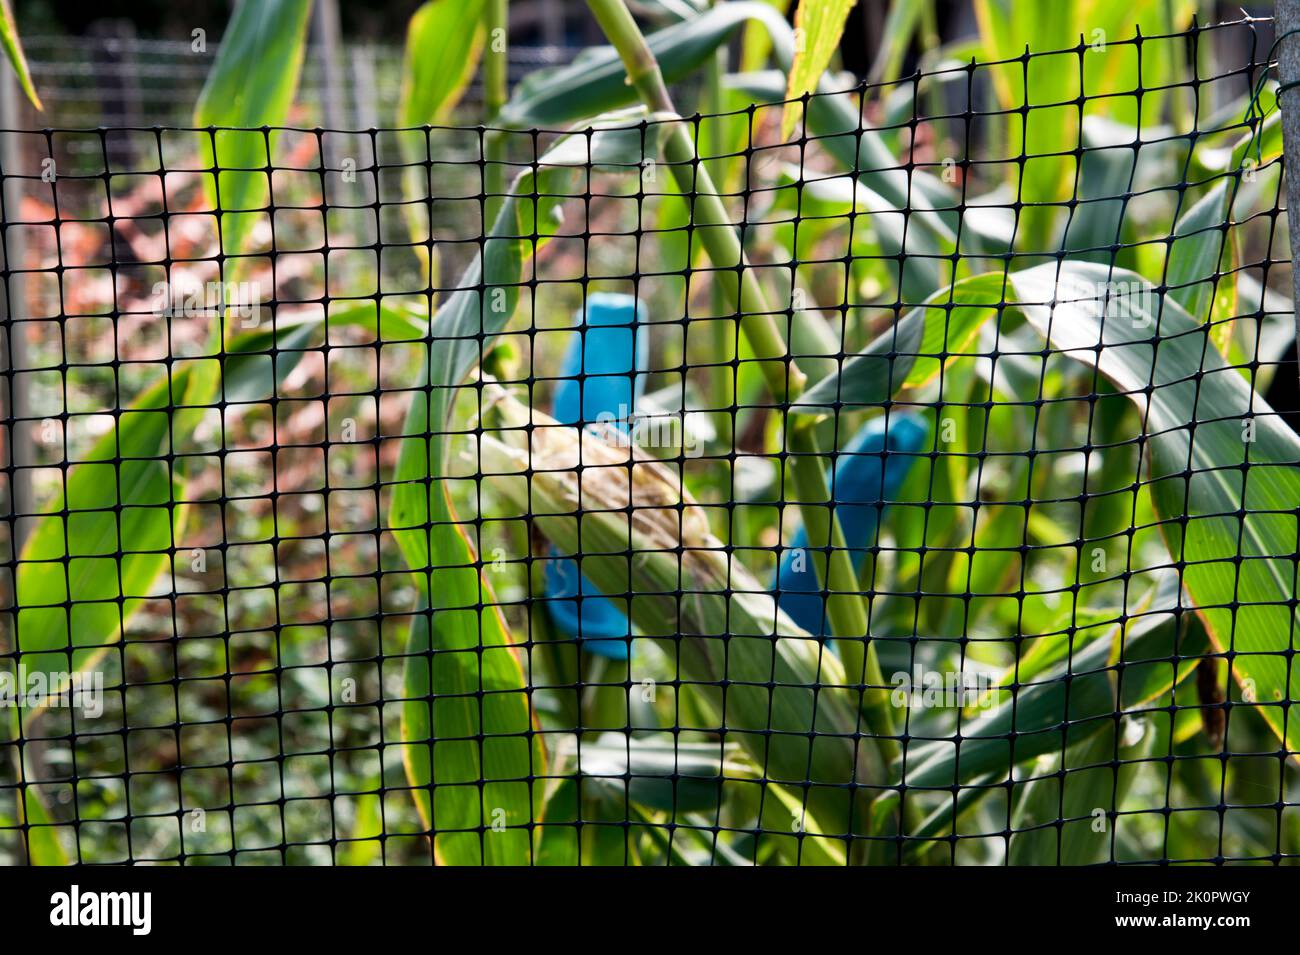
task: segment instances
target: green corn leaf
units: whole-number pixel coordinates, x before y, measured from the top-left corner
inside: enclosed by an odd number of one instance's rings
[[[19,80],[21,87],[31,103],[37,110],[43,110],[43,105],[33,85],[29,69],[17,30],[9,0],[0,0],[0,42]]]
[[[772,36],[757,23],[751,23],[745,30],[741,43],[739,70],[749,72],[762,68],[772,51]],[[785,19],[792,0],[761,0],[774,9]]]
[[[1227,215],[1236,184],[1224,179],[1216,183],[1211,191],[1185,212],[1176,225],[1167,263],[1165,283],[1169,288],[1169,296],[1198,321],[1208,322],[1216,284],[1214,280],[1224,253],[1227,236]]]
[[[960,740],[938,740],[911,747],[906,755],[908,787],[930,788],[964,784],[989,773],[1004,778],[1012,767],[1048,753],[1060,752],[1063,746],[1090,738],[1111,720],[1116,707],[1109,642],[1101,641],[1076,656],[1068,670],[997,697],[996,705],[976,719],[963,721]],[[1009,697],[1014,692],[1014,705]]]
[[[1092,608],[1080,603],[1065,606],[1062,621],[1054,627],[1051,633],[1025,640],[1018,659],[1005,669],[996,685],[1005,688],[1017,683],[1033,682],[1094,640],[1113,636],[1113,623],[1125,615],[1134,618],[1147,614],[1157,594],[1157,587],[1147,589],[1123,611],[1117,607]]]
[[[930,341],[948,334],[947,322],[967,308],[988,308],[1000,297],[1019,310],[1059,351],[1092,364],[1143,414],[1152,498],[1173,559],[1187,563],[1181,579],[1216,646],[1237,651],[1233,675],[1246,687],[1261,715],[1282,738],[1284,708],[1293,679],[1286,655],[1294,630],[1294,573],[1288,557],[1294,550],[1294,527],[1286,514],[1300,498],[1300,441],[1206,341],[1207,327],[1187,314],[1170,296],[1160,297],[1138,275],[1091,263],[1064,263],[1009,274],[1004,295],[989,298],[1002,283],[1001,275],[959,283],[949,294],[958,305],[948,310],[928,306],[913,313],[919,327],[899,328],[921,352],[934,353],[926,340],[928,324]],[[892,360],[878,343],[844,366],[841,376],[819,384],[807,398],[812,403],[848,396],[847,400],[880,401],[881,381],[903,385],[929,376],[901,346]],[[1039,713],[1039,727],[1111,712],[1103,685],[1093,678],[1071,693],[1068,713],[1059,698]],[[1125,289],[1121,315],[1106,320],[1106,310],[1117,288]],[[969,740],[962,748],[963,773],[981,766],[970,754]],[[982,765],[987,771],[1007,758],[1004,741],[1001,755]],[[1292,729],[1285,741],[1293,747],[1300,734]],[[960,334],[967,332],[968,320],[956,318]]]
[[[1055,348],[1092,365],[1136,405],[1144,418],[1151,495],[1173,560],[1186,562],[1182,581],[1219,649],[1235,649],[1234,677],[1248,690],[1262,717],[1283,739],[1286,703],[1294,696],[1296,682],[1286,655],[1294,633],[1295,574],[1289,556],[1295,551],[1294,523],[1288,512],[1300,498],[1300,440],[1207,341],[1208,326],[1192,318],[1171,296],[1160,296],[1138,275],[1095,263],[1067,262],[1009,274],[1005,296]],[[881,382],[908,384],[925,371],[904,346],[892,360],[875,344],[846,364],[840,376],[820,383],[803,399],[810,404],[835,400],[879,402]],[[929,355],[934,337],[947,334],[944,309],[917,309],[898,328]],[[950,293],[955,301],[979,303],[986,318],[999,275],[960,282]],[[971,319],[966,305],[950,310],[963,335]],[[1284,739],[1290,747],[1300,740],[1300,729],[1293,726]],[[1107,308],[1118,308],[1122,314],[1107,318]]]
[[[274,327],[240,335],[228,345],[222,382],[224,397],[227,402],[248,402],[265,401],[276,395],[277,389],[297,366],[304,352],[318,333],[323,323],[323,319],[312,317],[300,320],[277,322]]]
[[[1182,581],[1217,646],[1238,652],[1233,675],[1252,695],[1261,715],[1282,739],[1285,725],[1284,709],[1297,685],[1286,656],[1296,624],[1289,602],[1295,596],[1294,524],[1287,513],[1300,498],[1300,440],[1207,340],[1209,326],[1194,319],[1170,296],[1159,296],[1139,275],[1095,263],[1067,262],[1008,274],[1004,296],[1059,351],[1091,364],[1138,407],[1147,439],[1148,471],[1152,500],[1173,560],[1187,562]],[[912,359],[901,346],[895,359],[887,358],[891,344],[877,342],[845,365],[840,375],[820,383],[803,398],[809,405],[836,400],[879,402],[883,382],[906,384],[926,378],[925,359]],[[994,311],[992,294],[1002,275],[959,282],[948,294],[961,305],[950,308],[960,334],[968,332],[973,306],[987,319]],[[930,344],[948,334],[945,308],[918,308],[900,324],[898,334],[932,355]],[[1293,727],[1284,737],[1289,746],[1300,740],[1300,728]]]
[[[1009,865],[1089,865],[1111,860],[1113,853],[1113,812],[1119,808],[1155,738],[1155,729],[1142,720],[1127,719],[1105,725],[1094,737],[1067,749],[1061,756],[1041,758],[1033,770],[1034,779],[1020,787],[1019,799],[1013,819],[1008,858]],[[1112,766],[1113,761],[1120,761],[1124,765]]]
[[[1240,183],[1236,178],[1223,178],[1216,182],[1209,192],[1184,213],[1176,224],[1166,266],[1165,283],[1173,300],[1198,321],[1209,322],[1216,290],[1215,278],[1225,257],[1230,260],[1232,208]],[[1251,164],[1273,161],[1279,155],[1276,131],[1280,124],[1280,114],[1274,114],[1250,135],[1239,140],[1231,152],[1230,171],[1249,169]],[[1231,275],[1219,279],[1219,283],[1232,283]],[[1223,333],[1221,329],[1214,332],[1217,339]]]
[[[639,101],[635,89],[626,82],[626,71],[613,46],[598,46],[582,51],[570,65],[547,71],[536,71],[519,82],[499,118],[502,125],[519,128],[565,126],[580,119],[627,107]],[[701,66],[738,27],[751,20],[766,26],[769,32],[783,36],[787,59],[793,44],[789,27],[774,7],[762,2],[731,2],[718,4],[702,14],[647,35],[647,40],[667,83],[682,79]]]
[[[1295,595],[1295,575],[1288,556],[1294,552],[1294,525],[1286,513],[1300,497],[1300,440],[1206,339],[1210,328],[1192,318],[1171,296],[1160,297],[1139,275],[1098,264],[1074,262],[1010,273],[1005,297],[1059,350],[1093,365],[1138,407],[1144,419],[1152,497],[1173,560],[1187,562],[1182,581],[1219,648],[1239,652],[1233,675],[1252,692],[1261,715],[1282,738],[1287,688],[1296,684],[1286,656],[1295,626],[1294,611],[1286,605]],[[908,382],[916,372],[906,356],[899,369],[874,346],[845,365],[840,377],[822,382],[804,399],[811,404],[836,398],[875,400],[880,381]],[[953,298],[988,303],[991,286],[973,279],[954,287]],[[913,313],[922,324],[943,325],[944,311],[930,307]],[[1288,746],[1300,740],[1300,727],[1286,733]],[[1107,308],[1118,308],[1122,314],[1107,318]]]
[[[412,661],[405,668],[402,734],[408,779],[424,824],[435,832],[434,849],[440,863],[455,865],[527,865],[531,857],[527,827],[535,798],[527,778],[542,771],[544,753],[535,739],[522,663],[490,590],[481,582],[467,541],[458,533],[432,532],[436,545],[452,547],[440,559],[444,564],[435,569],[436,604],[428,600],[428,585],[423,585],[405,649]],[[465,566],[447,566],[458,558]]]
[[[1125,236],[1132,227],[1131,191],[1135,189],[1135,166],[1148,166],[1147,159],[1164,160],[1176,175],[1169,175],[1168,189],[1191,176],[1167,155],[1167,142],[1145,142],[1135,151],[1134,143],[1152,139],[1153,134],[1095,115],[1084,120],[1081,139],[1086,151],[1080,166],[1079,201],[1071,216],[1062,247],[1073,257],[1104,263],[1112,261],[1111,245],[1126,241]],[[1207,258],[1208,248],[1222,246],[1222,236],[1215,228],[1227,224],[1230,199],[1240,188],[1235,180],[1220,179],[1200,202],[1185,210],[1174,232],[1179,238],[1169,256],[1170,286],[1180,304],[1199,319],[1205,313],[1186,300],[1200,296],[1202,287],[1178,289],[1172,277],[1181,273],[1201,278],[1213,274],[1215,264],[1198,268],[1194,260]],[[1254,169],[1275,161],[1281,152],[1280,114],[1274,110],[1251,135],[1246,135],[1227,148],[1198,147],[1190,158],[1201,166],[1205,177]],[[1216,125],[1240,124],[1245,105],[1238,105]],[[1207,307],[1211,285],[1204,286]]]
[[[340,859],[342,864],[350,866],[369,866],[383,863],[383,847],[384,823],[381,791],[383,787],[382,776],[376,775],[368,781],[365,792],[355,795],[355,815],[347,833],[348,837],[340,849]]]
[[[1075,159],[1070,154],[1080,143],[1080,112],[1074,104],[1078,96],[1108,97],[1107,119],[1136,128],[1150,129],[1159,123],[1166,90],[1176,82],[1174,41],[1147,39],[1140,58],[1135,44],[1118,42],[1132,39],[1137,28],[1149,39],[1171,34],[1190,19],[1193,8],[1187,3],[1170,4],[1162,0],[1061,0],[1048,4],[1027,4],[1009,0],[975,0],[984,61],[1001,64],[989,67],[1001,108],[1008,111],[1005,159],[1026,156],[1011,184],[1020,202],[1041,204],[1021,210],[1018,235],[1024,251],[1043,251],[1054,247],[1053,238],[1076,179]],[[1128,94],[1140,86],[1152,93],[1139,98]],[[1027,49],[1036,54],[1025,63],[1019,59]]]
[[[809,105],[805,122],[809,132],[843,169],[854,171],[876,201],[872,207],[886,227],[902,223],[905,209],[909,228],[927,235],[927,246],[946,256],[955,248],[956,212],[935,212],[930,197],[941,197],[944,205],[957,209],[961,197],[924,170],[901,168],[878,132],[861,125],[861,104],[851,95],[834,92],[824,80],[819,93]],[[510,127],[555,127],[602,111],[623,107],[636,101],[636,92],[627,84],[624,66],[612,46],[601,46],[584,51],[570,66],[533,74],[517,85],[511,100],[501,112],[500,121]],[[743,23],[763,30],[770,37],[777,61],[788,69],[795,57],[795,36],[787,22],[770,4],[758,2],[722,2],[695,17],[650,34],[646,39],[668,83],[681,79],[700,67]],[[951,280],[936,257],[918,256],[907,259],[899,279],[906,303],[918,303],[933,289]],[[727,76],[725,83],[756,102],[780,102],[785,95],[785,76],[760,74],[755,84]],[[887,228],[881,245],[884,259],[899,254],[898,231]],[[981,246],[998,247],[999,241],[976,228],[977,215],[971,215],[967,227]]]
[[[955,210],[961,197],[923,169],[903,170],[877,131],[862,126],[861,105],[852,95],[835,92],[824,80],[807,111],[806,128],[845,170],[851,170],[899,216],[907,209],[910,224],[928,232],[945,254],[953,250],[956,213],[934,213],[928,196],[940,196]],[[624,66],[612,46],[598,46],[582,52],[571,65],[551,71],[539,71],[519,83],[499,119],[505,125],[515,127],[552,127],[634,103],[638,95],[626,82]],[[681,79],[700,67],[743,23],[763,30],[771,41],[777,62],[788,70],[795,56],[795,36],[787,22],[770,4],[759,2],[722,2],[698,16],[650,34],[646,39],[668,83]],[[786,88],[784,75],[774,73],[725,78],[725,84],[756,102],[781,102]],[[908,287],[909,301],[920,301],[923,295]]]
[[[845,867],[848,863],[848,857],[841,839],[825,838],[826,833],[818,820],[809,811],[806,798],[786,786],[769,784],[765,787],[767,812],[762,825],[778,833],[787,828],[793,830],[792,836],[787,839],[776,837],[780,842],[794,842],[795,857],[799,864],[829,867]]]
[[[574,823],[580,816],[578,785],[576,776],[561,777],[553,773],[552,780],[545,799],[546,812],[549,822],[545,822],[538,827],[538,846],[534,861],[534,866],[577,866],[581,860],[579,856],[579,832]]]
[[[412,15],[407,30],[401,96],[398,108],[398,125],[404,128],[445,123],[472,79],[483,50],[485,33],[482,17],[485,0],[428,0]]]
[[[152,384],[68,473],[63,496],[52,505],[53,513],[40,519],[25,543],[17,565],[18,647],[30,672],[69,673],[85,670],[119,639],[123,627],[150,597],[160,595],[158,579],[166,573],[189,510],[185,505],[183,459],[169,465],[171,436],[191,433],[216,387],[224,385],[226,401],[242,402],[268,399],[301,359],[304,346],[325,322],[312,318],[244,332],[230,341],[220,380],[213,375],[214,362],[186,363]],[[410,310],[366,301],[351,304],[330,314],[330,326],[362,328],[385,340],[412,340],[424,337],[428,324]]]
[[[1067,200],[1074,178],[1067,151],[1078,145],[1079,113],[1072,105],[1059,107],[1078,94],[1078,54],[1034,57],[1026,64],[1016,62],[990,68],[1001,109],[1029,109],[1024,113],[1007,114],[1005,158],[1021,155],[1028,157],[1020,167],[1018,179],[1012,183],[1021,202],[1046,204]],[[991,62],[1005,62],[1023,54],[1027,46],[1040,53],[1076,47],[1080,38],[1075,22],[1076,2],[1069,0],[1042,5],[1017,4],[1010,0],[976,0],[975,6],[983,47],[983,58]],[[1061,208],[1041,204],[1022,210],[1019,234],[1023,248],[1041,250],[1048,247],[1055,221],[1060,218]]]
[[[943,276],[951,274],[951,268],[940,263],[941,257],[956,246],[956,238],[939,215],[929,213],[929,228],[908,228],[911,217],[867,185],[868,175],[856,179],[852,175],[828,176],[791,165],[783,171],[779,181],[794,188],[778,190],[776,204],[780,207],[792,207],[792,213],[806,217],[814,223],[823,215],[829,228],[843,230],[853,214],[860,214],[877,236],[879,246],[864,253],[878,258],[890,272],[895,285],[902,289],[904,302],[922,302],[931,289],[949,284]],[[891,260],[905,249],[907,258],[898,264]],[[858,228],[859,235],[867,230]]]
[[[311,0],[264,0],[238,4],[220,44],[220,49],[195,107],[194,124],[200,127],[235,127],[199,135],[202,167],[222,169],[215,177],[204,177],[210,203],[219,210],[222,252],[227,255],[243,254],[250,233],[265,208],[269,192],[269,146],[274,149],[275,134],[257,128],[284,126],[294,98],[302,64]]]
[[[909,829],[909,841],[902,849],[902,863],[912,863],[933,845],[924,841],[951,831],[953,820],[959,818],[979,802],[990,791],[987,787],[1000,781],[1000,777],[989,775],[975,778],[958,789],[951,801],[946,800],[934,810],[914,829]],[[873,814],[879,818],[885,819],[897,813],[897,797],[888,792],[873,804]]]
[[[781,139],[789,139],[799,118],[799,103],[792,102],[816,90],[834,55],[837,51],[847,18],[854,5],[853,0],[800,0],[795,16],[796,49],[793,62],[790,68],[781,125]]]
[[[935,378],[946,364],[972,352],[982,325],[994,317],[1005,298],[1006,281],[1000,274],[990,273],[964,280],[929,297],[925,304],[910,312],[843,365],[839,374],[822,380],[803,394],[793,411],[819,414],[837,401],[855,405],[880,405],[905,388],[918,388]]]
[[[41,519],[24,545],[16,569],[17,645],[29,672],[70,673],[86,669],[120,638],[122,627],[149,597],[158,596],[157,580],[170,563],[175,536],[183,529],[187,508],[172,502],[183,499],[166,456],[170,450],[171,417],[168,406],[187,392],[191,371],[187,366],[150,388],[66,475],[64,495],[54,504],[54,512]]]
[[[24,818],[29,827],[26,842],[29,864],[39,866],[65,866],[70,864],[69,856],[59,835],[60,831],[34,788],[30,786],[24,788]]]
[[[1240,186],[1240,179],[1228,177],[1218,180],[1206,194],[1181,216],[1174,230],[1175,241],[1171,244],[1166,269],[1165,283],[1173,300],[1198,321],[1209,322],[1216,289],[1215,276],[1225,258],[1230,260],[1232,208]],[[1270,163],[1280,155],[1280,113],[1274,113],[1249,135],[1240,139],[1232,149],[1228,172],[1251,171],[1258,165]],[[1219,278],[1219,283],[1232,283],[1231,275]]]
[[[584,791],[593,786],[617,807],[630,801],[652,810],[681,813],[697,812],[718,813],[724,780],[753,778],[752,769],[735,759],[735,751],[715,743],[685,743],[668,734],[651,737],[630,737],[615,733],[605,733],[598,740],[569,743],[558,759],[575,763],[579,774],[587,780]]]
[[[916,0],[916,2],[899,2],[891,4],[882,31],[880,47],[868,75],[868,83],[888,82],[899,78],[903,61],[912,45],[913,39],[921,29],[922,20],[934,17],[934,0]]]
[[[952,266],[944,259],[956,251],[958,227],[963,231],[963,249],[1002,255],[1008,250],[1011,223],[1006,223],[996,207],[968,202],[959,221],[957,210],[962,198],[936,177],[921,169],[903,170],[879,132],[861,124],[860,105],[854,96],[822,90],[808,105],[804,126],[841,170],[855,174],[859,186],[854,190],[844,178],[807,173],[801,180],[825,201],[835,201],[847,213],[856,205],[857,211],[871,213],[868,223],[876,232],[880,250],[872,255],[886,265],[901,293],[900,303],[906,306],[922,303],[933,290],[948,285],[952,277]],[[784,94],[784,77],[777,71],[726,78],[731,87],[756,102],[779,102]],[[789,27],[782,29],[778,51],[788,49]],[[899,264],[893,264],[903,250],[904,234],[908,250],[919,254],[904,256]]]
[[[1128,208],[1126,197],[1132,186],[1139,155],[1144,157],[1153,148],[1147,145],[1144,151],[1135,150],[1132,145],[1139,137],[1139,130],[1097,117],[1088,117],[1081,127],[1081,142],[1086,151],[1081,159],[1078,191],[1080,200],[1069,220],[1061,248],[1079,258],[1108,263],[1112,257],[1111,247],[1122,241],[1125,212]]]
[[[434,833],[435,853],[447,862],[466,864],[527,864],[532,853],[526,829],[541,801],[525,781],[539,774],[545,757],[532,729],[526,677],[515,646],[446,495],[446,427],[452,395],[514,313],[527,263],[558,226],[562,197],[576,193],[570,179],[588,165],[637,170],[657,127],[644,132],[635,125],[643,112],[606,116],[590,125],[597,132],[564,137],[515,182],[476,260],[435,314],[424,385],[432,386],[410,404],[396,470],[389,522],[406,564],[414,573],[421,600],[408,637],[402,729],[406,770],[420,814]],[[504,811],[504,831],[474,831],[499,819]]]
[[[1091,264],[1072,264],[1058,280],[1054,267],[1040,267],[1011,275],[1022,312],[1062,350],[1093,365],[1136,404],[1144,416],[1152,497],[1172,559],[1186,563],[1182,580],[1217,647],[1237,652],[1232,675],[1246,688],[1260,714],[1289,748],[1300,748],[1300,729],[1293,720],[1287,730],[1286,707],[1300,690],[1288,654],[1296,636],[1295,599],[1295,502],[1300,499],[1300,439],[1225,361],[1207,339],[1210,331],[1167,296],[1162,299],[1138,276]],[[1125,295],[1123,318],[1107,318],[1104,290],[1117,280],[1145,292]],[[1060,296],[1056,308],[1031,303],[1047,303]]]
[[[864,126],[861,120],[861,104],[854,95],[834,92],[826,83],[808,105],[804,126],[842,170],[854,172],[862,183],[884,200],[894,216],[907,212],[910,223],[927,231],[937,245],[951,255],[959,222],[957,209],[964,203],[959,193],[924,169],[904,170],[880,131]],[[1008,250],[1008,239],[1014,220],[1009,223],[997,206],[981,205],[968,197],[960,224],[963,231],[963,249],[1003,256]],[[778,71],[761,72],[727,77],[725,85],[757,103],[774,103],[782,101],[785,89],[784,75]],[[771,27],[779,57],[790,49],[791,35],[788,26]],[[905,304],[918,304],[934,286],[929,286],[919,295],[909,288]]]
[[[347,327],[365,331],[381,342],[419,341],[427,336],[428,323],[423,314],[411,308],[385,300],[377,304],[372,301],[349,302],[331,309],[327,319],[322,312],[313,312],[305,317],[283,320],[239,334],[227,344],[222,377],[222,387],[226,402],[253,402],[266,400],[277,394],[279,387],[298,365],[307,349],[327,325],[335,330]]]
[[[1187,679],[1201,657],[1212,651],[1202,629],[1190,625],[1179,639],[1172,612],[1153,612],[1122,631],[1116,627],[1116,639],[1096,641],[1075,655],[1067,666],[1046,677],[1013,690],[998,690],[996,704],[975,719],[962,722],[961,740],[935,740],[911,747],[907,755],[907,785],[925,788],[965,785],[987,774],[1004,779],[1012,767],[1090,739],[1114,722],[1118,712],[1142,708]]]

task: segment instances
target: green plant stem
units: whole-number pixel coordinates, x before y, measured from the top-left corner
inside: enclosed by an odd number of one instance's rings
[[[508,99],[508,48],[504,45],[508,29],[508,0],[488,0],[485,8],[487,49],[484,64],[485,105],[489,117],[495,117]],[[503,47],[500,51],[493,49],[497,29],[502,31]]]
[[[501,110],[509,98],[508,57],[508,0],[487,0],[483,14],[486,34],[483,73],[486,121],[488,125],[494,124]],[[506,187],[506,177],[504,132],[498,129],[491,129],[484,134],[485,186],[485,215],[484,230],[490,228],[502,203]],[[495,50],[497,31],[501,31],[501,50]]]
[[[709,369],[710,403],[715,412],[718,443],[724,447],[731,447],[734,441],[733,427],[734,417],[727,407],[735,405],[735,373],[731,366],[724,363],[724,359],[736,346],[731,329],[721,318],[725,310],[725,294],[721,283],[713,283],[710,289],[710,312],[714,366]],[[706,112],[716,117],[723,112],[723,78],[728,68],[728,49],[726,44],[721,44],[706,64],[704,103]],[[711,177],[717,182],[727,182],[728,168],[739,164],[720,157],[725,151],[722,132],[725,128],[723,120],[715,119],[700,126],[700,135],[704,154],[716,157],[708,162]]]
[[[897,755],[898,746],[877,655],[867,636],[867,615],[840,525],[827,503],[830,497],[811,420],[789,428],[790,467],[810,548],[814,552],[829,550],[828,568],[817,565],[819,579],[830,593],[843,588],[826,602],[832,633],[850,635],[840,643],[849,682],[859,685],[864,681],[883,689],[862,696],[861,705],[885,766]],[[786,342],[776,323],[754,270],[747,268],[741,240],[715,188],[705,164],[699,162],[685,122],[672,122],[663,153],[682,192],[695,197],[691,218],[716,269],[735,268],[739,274],[739,288],[723,282],[741,318],[741,328],[759,361],[768,388],[778,403],[789,403],[803,392],[807,380],[791,360]],[[651,112],[676,115],[659,66],[623,0],[587,0],[591,11],[623,62],[631,84]],[[751,312],[746,322],[746,305]]]
[[[789,460],[789,469],[795,493],[799,501],[811,557],[819,580],[827,590],[826,612],[849,683],[873,688],[863,693],[862,708],[869,729],[876,735],[881,753],[887,764],[898,758],[899,750],[886,686],[878,658],[868,638],[868,619],[858,586],[858,580],[840,523],[826,503],[830,498],[814,434],[815,418],[804,418],[790,428],[789,443],[794,454]]]
[[[767,306],[766,297],[753,270],[747,268],[740,239],[721,200],[706,166],[699,162],[685,121],[670,121],[663,154],[678,185],[686,196],[695,196],[690,211],[692,221],[715,269],[737,271],[740,288],[734,291],[730,282],[725,282],[737,311],[742,313],[741,328],[762,363],[762,373],[773,396],[782,404],[803,391],[805,376],[790,361],[783,336]],[[622,0],[587,0],[591,11],[622,59],[631,84],[651,112],[677,115],[655,58]]]
[[[721,116],[724,112],[723,95],[723,81],[729,67],[728,46],[723,43],[706,62],[704,69],[703,105],[708,117],[699,127],[700,151],[704,156],[703,164],[708,167],[711,178],[716,182],[726,184],[728,167],[734,164],[734,157],[726,158],[726,120]]]
[[[21,717],[16,706],[10,708],[10,715],[8,719],[10,726],[10,736],[4,741],[14,743],[10,748],[16,777],[15,796],[16,820],[23,825],[28,824],[26,805],[27,786],[24,769],[21,724]],[[29,863],[28,843],[30,838],[29,830],[25,830],[15,844],[19,862],[24,865]]]

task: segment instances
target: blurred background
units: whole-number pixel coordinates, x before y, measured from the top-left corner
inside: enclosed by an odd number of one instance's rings
[[[39,122],[32,115],[14,126],[174,125],[187,123],[233,5],[222,0],[67,2],[15,0],[15,14],[36,84],[47,107]],[[392,110],[398,99],[404,35],[409,17],[420,6],[418,0],[374,0],[361,5],[325,0],[316,4],[311,27],[312,49],[304,68],[298,99],[298,124],[360,129],[392,125]],[[568,63],[581,48],[604,42],[583,0],[514,0],[509,4],[511,83],[539,66]],[[975,36],[978,27],[970,0],[935,0],[925,5],[933,30],[922,32],[902,57],[883,46],[892,0],[858,2],[849,19],[840,48],[843,70],[863,79],[887,53],[910,72],[923,48]],[[646,0],[628,5],[650,27],[677,22],[683,14],[709,5],[705,0]],[[1200,2],[1198,16],[1201,23],[1273,14],[1270,3]],[[1236,42],[1224,42],[1215,57],[1226,69],[1241,64],[1247,54]],[[481,100],[480,75],[462,102],[462,113],[478,116]],[[192,50],[195,29],[206,31],[206,50]],[[794,4],[777,0],[773,4],[793,18]],[[1272,41],[1265,23],[1260,39]]]

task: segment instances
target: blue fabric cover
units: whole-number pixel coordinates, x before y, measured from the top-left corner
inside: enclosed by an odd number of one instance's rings
[[[854,569],[860,569],[868,548],[876,545],[876,534],[883,501],[895,498],[919,452],[925,448],[928,430],[920,418],[910,413],[891,411],[887,415],[870,420],[838,454],[832,492],[846,545],[851,549]],[[807,535],[801,527],[785,552],[778,573],[779,605],[795,623],[814,635],[826,636],[822,598],[814,564],[808,554],[800,554],[797,549],[807,546]]]
[[[577,314],[580,334],[566,352],[555,389],[552,416],[562,424],[587,425],[603,420],[614,421],[626,433],[628,420],[643,389],[649,354],[644,304],[633,296],[613,293],[594,293],[587,298],[586,315]],[[627,616],[580,571],[575,557],[560,557],[554,549],[545,571],[547,607],[555,626],[563,633],[585,640],[584,649],[612,659],[625,660],[629,654],[630,625]],[[582,596],[582,601],[561,599]]]

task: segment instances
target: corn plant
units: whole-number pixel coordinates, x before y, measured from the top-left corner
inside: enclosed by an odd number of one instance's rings
[[[1275,84],[1263,68],[1240,89],[1188,79],[1216,73],[1193,3],[976,0],[977,38],[924,54],[913,76],[895,80],[913,36],[934,34],[933,4],[895,4],[871,85],[845,79],[834,60],[850,4],[802,0],[788,25],[784,3],[653,4],[634,18],[623,0],[588,0],[608,44],[509,86],[504,2],[429,0],[409,21],[403,90],[389,129],[395,173],[380,244],[404,253],[401,280],[293,313],[278,290],[265,298],[271,321],[250,326],[223,304],[201,347],[112,409],[111,424],[67,472],[16,558],[12,646],[25,666],[57,680],[106,665],[183,577],[177,562],[202,519],[201,461],[176,450],[197,443],[238,454],[253,438],[214,409],[312,398],[312,359],[354,339],[403,356],[391,431],[377,419],[373,571],[378,672],[376,760],[353,790],[325,783],[351,807],[321,824],[334,862],[430,861],[442,864],[1040,864],[1276,857],[1297,851],[1296,817],[1281,812],[1298,736],[1290,707],[1300,440],[1264,398],[1292,321],[1272,276],[1282,146]],[[310,0],[239,4],[195,113],[193,147],[223,280],[276,279],[278,248],[258,246],[292,127]],[[19,797],[0,819],[23,830],[30,861],[62,864],[90,851],[46,797],[53,759],[28,745],[14,768]],[[474,149],[473,242],[446,239],[444,157],[464,131]],[[331,674],[335,634],[291,623],[275,576],[276,660],[320,642]],[[12,738],[43,739],[57,712],[16,708]],[[645,422],[676,425],[671,441],[639,441]],[[472,114],[461,97],[481,73],[483,110]],[[330,684],[320,709],[350,707]]]

